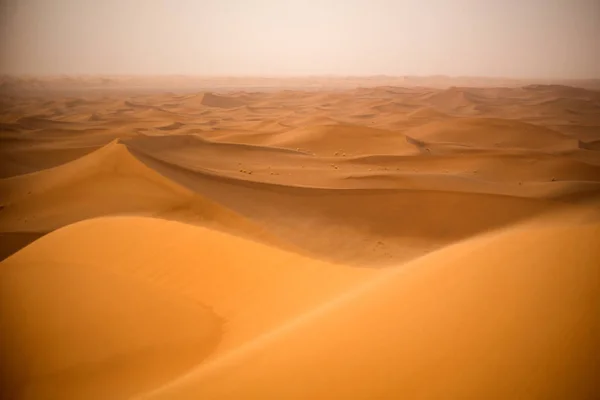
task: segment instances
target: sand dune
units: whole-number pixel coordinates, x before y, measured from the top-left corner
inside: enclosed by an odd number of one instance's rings
[[[157,382],[166,382],[201,361],[218,343],[222,328],[220,319],[204,306],[164,291],[137,279],[96,268],[82,268],[82,265],[61,263],[46,260],[36,263],[6,263],[2,271],[0,304],[1,310],[0,326],[3,332],[2,345],[2,398],[124,398],[155,386]]]
[[[306,149],[318,155],[341,156],[349,154],[383,154],[387,153],[396,154],[409,153],[415,150],[409,145],[401,134],[376,129],[350,125],[322,125],[311,127],[302,127],[282,133],[274,137],[266,144],[273,146]]]
[[[478,96],[474,94],[467,88],[455,87],[451,87],[441,92],[431,94],[426,96],[427,101],[434,106],[449,112],[456,112],[462,109],[468,111],[475,111],[475,107],[478,103]]]
[[[552,84],[541,85],[537,84],[538,85],[526,85],[523,89],[527,91],[535,91],[549,94],[551,96],[555,95],[567,99],[574,99],[572,98],[590,100],[600,100],[600,95],[597,90],[591,90],[580,87]]]
[[[116,141],[91,154],[66,164],[47,170],[6,179],[0,182],[0,191],[6,204],[0,219],[0,225],[5,230],[22,230],[26,226],[28,231],[51,230],[75,221],[95,216],[105,212],[155,212],[159,210],[168,209],[191,199],[192,194],[147,169],[127,152],[126,148]]]
[[[187,374],[166,386],[139,398],[152,399],[323,398],[335,399],[404,398],[593,398],[600,388],[595,378],[594,366],[600,354],[593,329],[600,321],[597,311],[599,296],[594,277],[600,272],[600,221],[596,212],[595,222],[581,223],[532,224],[479,238],[453,246],[382,274],[364,285],[252,342]]]
[[[371,180],[375,173],[362,166],[367,182],[356,181],[355,176],[342,171],[340,178],[328,177],[326,170],[316,170],[333,188],[297,186],[289,184],[291,174],[275,175],[271,182],[264,182],[260,171],[255,174],[217,172],[197,169],[191,163],[183,167],[174,163],[183,161],[164,162],[141,153],[135,153],[146,165],[204,197],[226,206],[250,220],[256,221],[274,235],[318,258],[358,265],[393,264],[447,243],[559,207],[562,203],[542,198],[526,198],[514,196],[524,190],[515,183],[506,188],[509,194],[496,195],[497,187],[478,187],[484,193],[471,193],[475,188],[466,181],[466,186],[460,187],[452,177],[417,175],[413,172],[398,177],[395,171],[389,175],[400,189],[386,188],[377,180]],[[297,163],[294,158],[286,157],[290,168]],[[298,174],[294,172],[294,179],[298,180]],[[307,174],[316,174],[308,169]],[[452,190],[440,190],[445,187]]]
[[[69,122],[57,121],[53,119],[47,118],[44,114],[39,116],[30,116],[21,118],[17,120],[17,124],[21,126],[24,129],[30,130],[34,129],[53,128],[57,129],[63,127],[69,127],[70,123]]]
[[[376,270],[354,269],[317,262],[224,234],[184,224],[147,218],[115,217],[89,220],[65,227],[46,236],[4,261],[1,280],[5,287],[2,300],[3,316],[7,317],[2,327],[12,333],[1,354],[9,370],[18,375],[7,377],[11,385],[7,388],[36,398],[50,396],[55,390],[60,397],[76,396],[88,398],[102,394],[96,392],[97,384],[104,387],[102,395],[120,398],[138,386],[181,372],[181,368],[198,362],[211,351],[221,352],[236,347],[306,309],[316,306],[334,295],[375,274]],[[34,326],[19,317],[32,314],[44,309],[44,318],[37,318]],[[58,296],[60,290],[69,292],[68,296]],[[77,347],[67,347],[76,340]],[[26,353],[28,364],[21,359]],[[100,323],[103,329],[92,329]],[[145,362],[152,365],[140,368]],[[149,257],[139,258],[143,252]]]
[[[381,105],[373,106],[373,109],[380,112],[395,113],[404,113],[409,112],[412,108],[411,106],[404,104],[398,103],[391,101],[393,102],[385,102],[387,103]]]
[[[590,150],[596,151],[600,151],[600,140],[596,140],[591,142],[580,143],[580,147]]]
[[[577,140],[549,129],[518,121],[490,118],[462,118],[448,121],[440,121],[432,122],[406,132],[407,136],[430,143],[449,143],[460,144],[473,147],[494,148],[510,148],[544,150],[560,148],[576,148],[578,144]]]
[[[594,375],[598,358],[598,279],[600,260],[600,98],[596,82],[524,82],[441,77],[303,78],[91,77],[0,78],[0,367],[0,397],[14,399],[248,399],[597,398],[600,390]]]
[[[26,174],[54,167],[63,164],[81,157],[100,148],[97,146],[73,147],[62,148],[64,147],[52,148],[55,146],[24,146],[7,146],[8,148],[0,150],[0,179],[20,175]]]
[[[211,224],[226,229],[255,231],[257,229],[230,210],[199,196],[183,187],[176,184],[150,169],[131,155],[125,146],[115,141],[102,148],[71,162],[47,170],[0,180],[0,190],[2,205],[0,216],[0,231],[12,234],[23,232],[32,233],[45,233],[74,222],[98,216],[121,214],[150,215],[178,219],[180,214],[186,215],[186,219],[198,222]]]
[[[429,107],[423,107],[409,113],[407,115],[408,118],[413,119],[434,120],[437,119],[446,118],[447,115],[433,108]]]
[[[246,103],[237,99],[229,97],[217,95],[212,93],[205,93],[202,98],[202,104],[206,106],[212,107],[225,108],[233,108],[242,106]]]
[[[425,155],[408,157],[398,156],[365,156],[350,158],[344,162],[356,164],[362,164],[378,168],[380,172],[396,171],[417,173],[421,175],[427,173],[450,174],[474,177],[490,182],[520,182],[525,184],[531,182],[568,181],[598,181],[600,177],[600,170],[597,165],[565,155],[531,154],[510,154],[499,152],[465,154],[458,158],[454,155],[442,155],[435,157]]]

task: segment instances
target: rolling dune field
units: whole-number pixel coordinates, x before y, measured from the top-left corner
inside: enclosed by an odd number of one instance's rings
[[[81,79],[77,84],[63,78],[3,80],[0,106],[0,399],[507,399],[592,399],[600,397],[600,95],[597,86],[492,82],[477,85],[441,84],[434,79],[412,82],[340,81],[335,84],[297,80],[264,88],[265,82],[214,81],[213,87],[186,89],[185,83]]]

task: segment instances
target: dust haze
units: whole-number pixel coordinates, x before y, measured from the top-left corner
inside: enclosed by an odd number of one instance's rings
[[[3,72],[27,74],[181,74],[204,75],[420,75],[489,76],[529,78],[599,78],[600,50],[596,38],[600,36],[600,2],[592,0],[537,0],[493,2],[470,0],[445,1],[389,0],[311,0],[305,1],[251,0],[172,0],[107,0],[102,2],[90,0],[4,0],[2,64]]]

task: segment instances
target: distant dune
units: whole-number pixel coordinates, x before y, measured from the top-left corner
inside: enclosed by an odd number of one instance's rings
[[[202,98],[202,104],[209,107],[226,108],[233,108],[243,106],[244,102],[234,98],[224,96],[220,96],[212,93],[205,93]]]
[[[206,88],[214,88],[237,89],[259,91],[277,91],[283,88],[294,90],[310,88],[339,89],[351,89],[363,87],[397,88],[418,88],[429,87],[442,89],[452,87],[519,87],[529,85],[536,87],[547,87],[566,86],[599,90],[600,86],[600,79],[574,79],[566,80],[522,79],[474,77],[428,76],[380,76],[294,77],[212,77],[171,75],[173,76],[126,76],[122,75],[108,76],[81,76],[77,77],[65,76],[31,77],[2,75],[0,79],[0,89],[6,93],[45,91],[43,90],[76,91],[95,89],[104,91],[141,90],[148,92],[165,89],[186,92],[199,92]]]
[[[559,82],[437,77],[202,78],[203,77],[1,77],[0,82],[0,344],[0,399],[51,399],[430,399],[592,399],[600,396],[595,370],[598,359],[600,244],[600,98],[596,81]]]
[[[429,143],[451,143],[480,148],[515,148],[520,149],[543,150],[565,148],[576,148],[578,144],[577,140],[550,129],[518,121],[492,118],[461,118],[445,121],[431,122],[406,132],[407,136]]]
[[[266,144],[273,146],[306,149],[318,155],[341,156],[348,154],[380,154],[389,153],[394,154],[410,152],[414,152],[414,148],[408,144],[402,135],[383,130],[359,126],[339,125],[325,125],[309,127],[303,127],[288,131],[278,135]]]
[[[424,107],[411,112],[407,114],[407,117],[411,119],[433,120],[443,118],[447,118],[447,115],[433,108],[429,107]]]

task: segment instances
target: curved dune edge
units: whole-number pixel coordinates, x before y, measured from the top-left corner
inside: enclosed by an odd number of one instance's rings
[[[283,248],[321,259],[355,265],[388,266],[411,259],[450,243],[563,207],[569,202],[578,203],[597,197],[600,187],[597,182],[574,181],[511,183],[501,194],[495,182],[448,180],[452,185],[444,186],[444,181],[434,174],[409,176],[401,182],[404,188],[392,187],[384,187],[392,177],[371,172],[369,176],[346,177],[346,181],[357,181],[362,178],[372,181],[375,187],[329,188],[260,181],[237,177],[218,171],[187,168],[132,148],[132,154],[156,172],[255,221],[272,235],[284,240],[267,242]],[[547,157],[535,162],[547,170],[554,169],[560,180],[569,173],[595,178],[595,169],[585,164]],[[490,168],[482,164],[481,174],[511,174],[511,168],[507,167],[502,171],[492,163]],[[385,160],[395,156],[374,156],[378,164],[385,165]],[[359,248],[370,248],[363,252],[357,253]],[[416,160],[406,160],[408,166]],[[535,177],[536,170],[528,173]],[[386,246],[377,248],[383,241]],[[375,246],[375,251],[370,250],[371,244]],[[438,188],[430,191],[429,186]]]
[[[562,192],[576,191],[582,182],[600,181],[599,167],[567,155],[527,154],[494,152],[457,155],[439,155],[433,158],[426,154],[407,156],[389,154],[353,156],[338,152],[339,157],[305,157],[294,150],[271,147],[239,145],[235,143],[219,142],[188,136],[170,135],[158,137],[142,137],[124,141],[131,153],[153,169],[166,175],[165,167],[171,167],[194,174],[207,175],[241,183],[246,182],[262,184],[265,190],[270,186],[281,186],[311,189],[365,190],[416,189],[426,191],[455,192],[537,198],[559,198]],[[244,162],[228,163],[231,158]]]
[[[550,202],[471,193],[458,193],[438,191],[430,192],[420,184],[411,190],[395,192],[396,201],[381,208],[379,196],[390,196],[393,192],[382,190],[347,189],[348,193],[322,191],[312,192],[316,188],[306,188],[305,194],[325,194],[339,196],[330,200],[341,204],[328,206],[323,196],[322,206],[314,204],[315,215],[304,215],[307,202],[314,203],[311,199],[298,200],[292,208],[267,199],[259,202],[275,209],[281,217],[273,221],[254,214],[244,215],[246,197],[234,192],[228,193],[227,185],[216,188],[217,194],[206,192],[210,182],[233,183],[249,190],[259,189],[267,193],[282,190],[286,197],[294,196],[294,190],[305,190],[286,185],[251,181],[205,172],[193,179],[190,186],[186,180],[189,176],[148,159],[147,155],[129,149],[117,140],[75,161],[50,169],[22,176],[0,180],[0,191],[3,195],[4,208],[0,214],[0,227],[5,234],[21,238],[21,233],[43,234],[74,222],[105,215],[125,214],[147,215],[212,227],[316,257],[339,261],[354,260],[368,264],[370,259],[388,265],[391,252],[403,259],[410,258],[444,242],[462,238],[556,206]],[[499,207],[503,209],[490,224],[479,224],[477,219],[459,223],[463,226],[454,237],[446,238],[448,230],[435,222],[439,215],[454,214],[453,207],[440,207],[440,199],[446,199],[443,204],[460,200],[483,204],[473,206],[485,214]],[[341,237],[332,239],[330,229],[315,231],[315,226],[302,228],[310,220],[323,228],[323,218],[339,220],[333,226],[349,225],[372,227],[388,237],[392,248],[380,252],[379,237],[371,240],[379,253],[366,249],[358,259],[353,253],[364,246],[365,236],[354,228],[346,233],[358,232],[355,238]],[[391,216],[408,207],[420,216],[418,220],[400,225],[397,231],[390,231],[388,214]],[[358,214],[353,210],[343,211],[350,194],[362,205]],[[11,254],[15,250],[6,246],[21,246],[22,240],[11,240],[1,248],[4,254]],[[281,229],[280,218],[293,218],[294,214],[299,216],[292,226]],[[415,235],[422,242],[416,250],[410,250],[416,245],[401,239]],[[338,240],[339,255],[330,252],[332,241]],[[334,207],[329,213],[318,216],[319,208]],[[404,216],[405,222],[415,218]],[[374,183],[383,184],[376,177]],[[456,183],[454,189],[461,189]]]
[[[1,264],[0,273],[0,329],[2,333],[0,344],[0,397],[25,399],[72,398],[100,399],[113,398],[125,398],[172,379],[207,357],[219,343],[223,328],[221,318],[203,305],[178,296],[130,276],[83,264],[56,262],[49,258],[23,263],[18,258]]]
[[[137,157],[152,168],[167,177],[259,223],[272,235],[284,240],[276,245],[291,249],[290,245],[301,252],[322,259],[355,265],[389,266],[459,240],[565,206],[561,201],[485,193],[471,193],[456,184],[452,191],[427,190],[417,181],[412,189],[333,189],[296,186],[239,179],[210,171],[194,171],[136,152]],[[550,187],[532,187],[539,193],[551,193],[560,186],[558,193],[566,193],[569,186],[555,183]],[[599,187],[592,184],[588,191],[593,192]],[[514,185],[523,194],[524,188]],[[581,193],[579,184],[576,193]]]
[[[596,308],[600,298],[595,279],[600,271],[600,215],[593,209],[554,218],[544,218],[456,244],[384,273],[358,288],[239,349],[204,365],[158,390],[136,397],[140,399],[244,399],[321,398],[325,399],[412,398],[509,398],[522,396],[536,398],[590,398],[599,390],[593,366],[600,355],[592,327],[600,323]]]
[[[149,180],[154,181],[163,187],[180,193],[180,194],[187,192],[183,189],[154,173],[131,156],[125,146],[121,144],[119,140],[115,139],[110,143],[91,153],[62,165],[28,174],[0,180],[2,194],[7,197],[7,201],[14,202],[19,200],[28,195],[42,194],[50,190],[81,182],[86,179],[102,173],[110,174],[114,177],[127,174],[132,175],[138,175]]]
[[[104,215],[125,214],[140,214],[175,219],[185,218],[189,223],[200,223],[231,231],[259,236],[263,233],[260,228],[225,207],[202,197],[151,169],[129,152],[126,146],[116,140],[80,158],[56,167],[28,174],[0,180],[0,191],[3,208],[0,218],[0,229],[5,232],[47,232],[75,222]]]
[[[36,241],[0,263],[0,278],[4,286],[2,304],[8,318],[3,321],[2,328],[13,340],[6,343],[8,362],[18,366],[20,354],[27,354],[32,363],[43,366],[39,374],[27,369],[10,368],[20,375],[10,381],[31,382],[24,388],[42,396],[57,390],[63,398],[73,391],[75,398],[90,398],[101,392],[121,396],[129,390],[127,381],[151,384],[153,375],[160,373],[155,381],[157,386],[167,377],[182,373],[210,354],[210,358],[246,343],[297,315],[311,309],[377,274],[376,270],[358,269],[316,261],[231,235],[196,226],[144,217],[103,217],[79,222],[57,230]],[[97,361],[106,359],[122,360],[123,366]],[[220,322],[203,315],[207,306]],[[154,371],[140,360],[161,366],[160,371]],[[90,329],[105,320],[107,325],[95,332]],[[63,349],[73,343],[72,350],[62,352],[40,348]],[[36,324],[26,325],[23,318],[33,318]],[[118,369],[123,376],[120,381],[112,373]],[[146,357],[144,348],[158,349]],[[172,343],[174,348],[161,347],[163,342]],[[98,365],[89,374],[87,364]],[[105,348],[100,343],[103,339],[109,343]],[[218,329],[218,344],[214,340]],[[200,306],[196,315],[191,312]],[[100,384],[107,387],[99,391]]]

